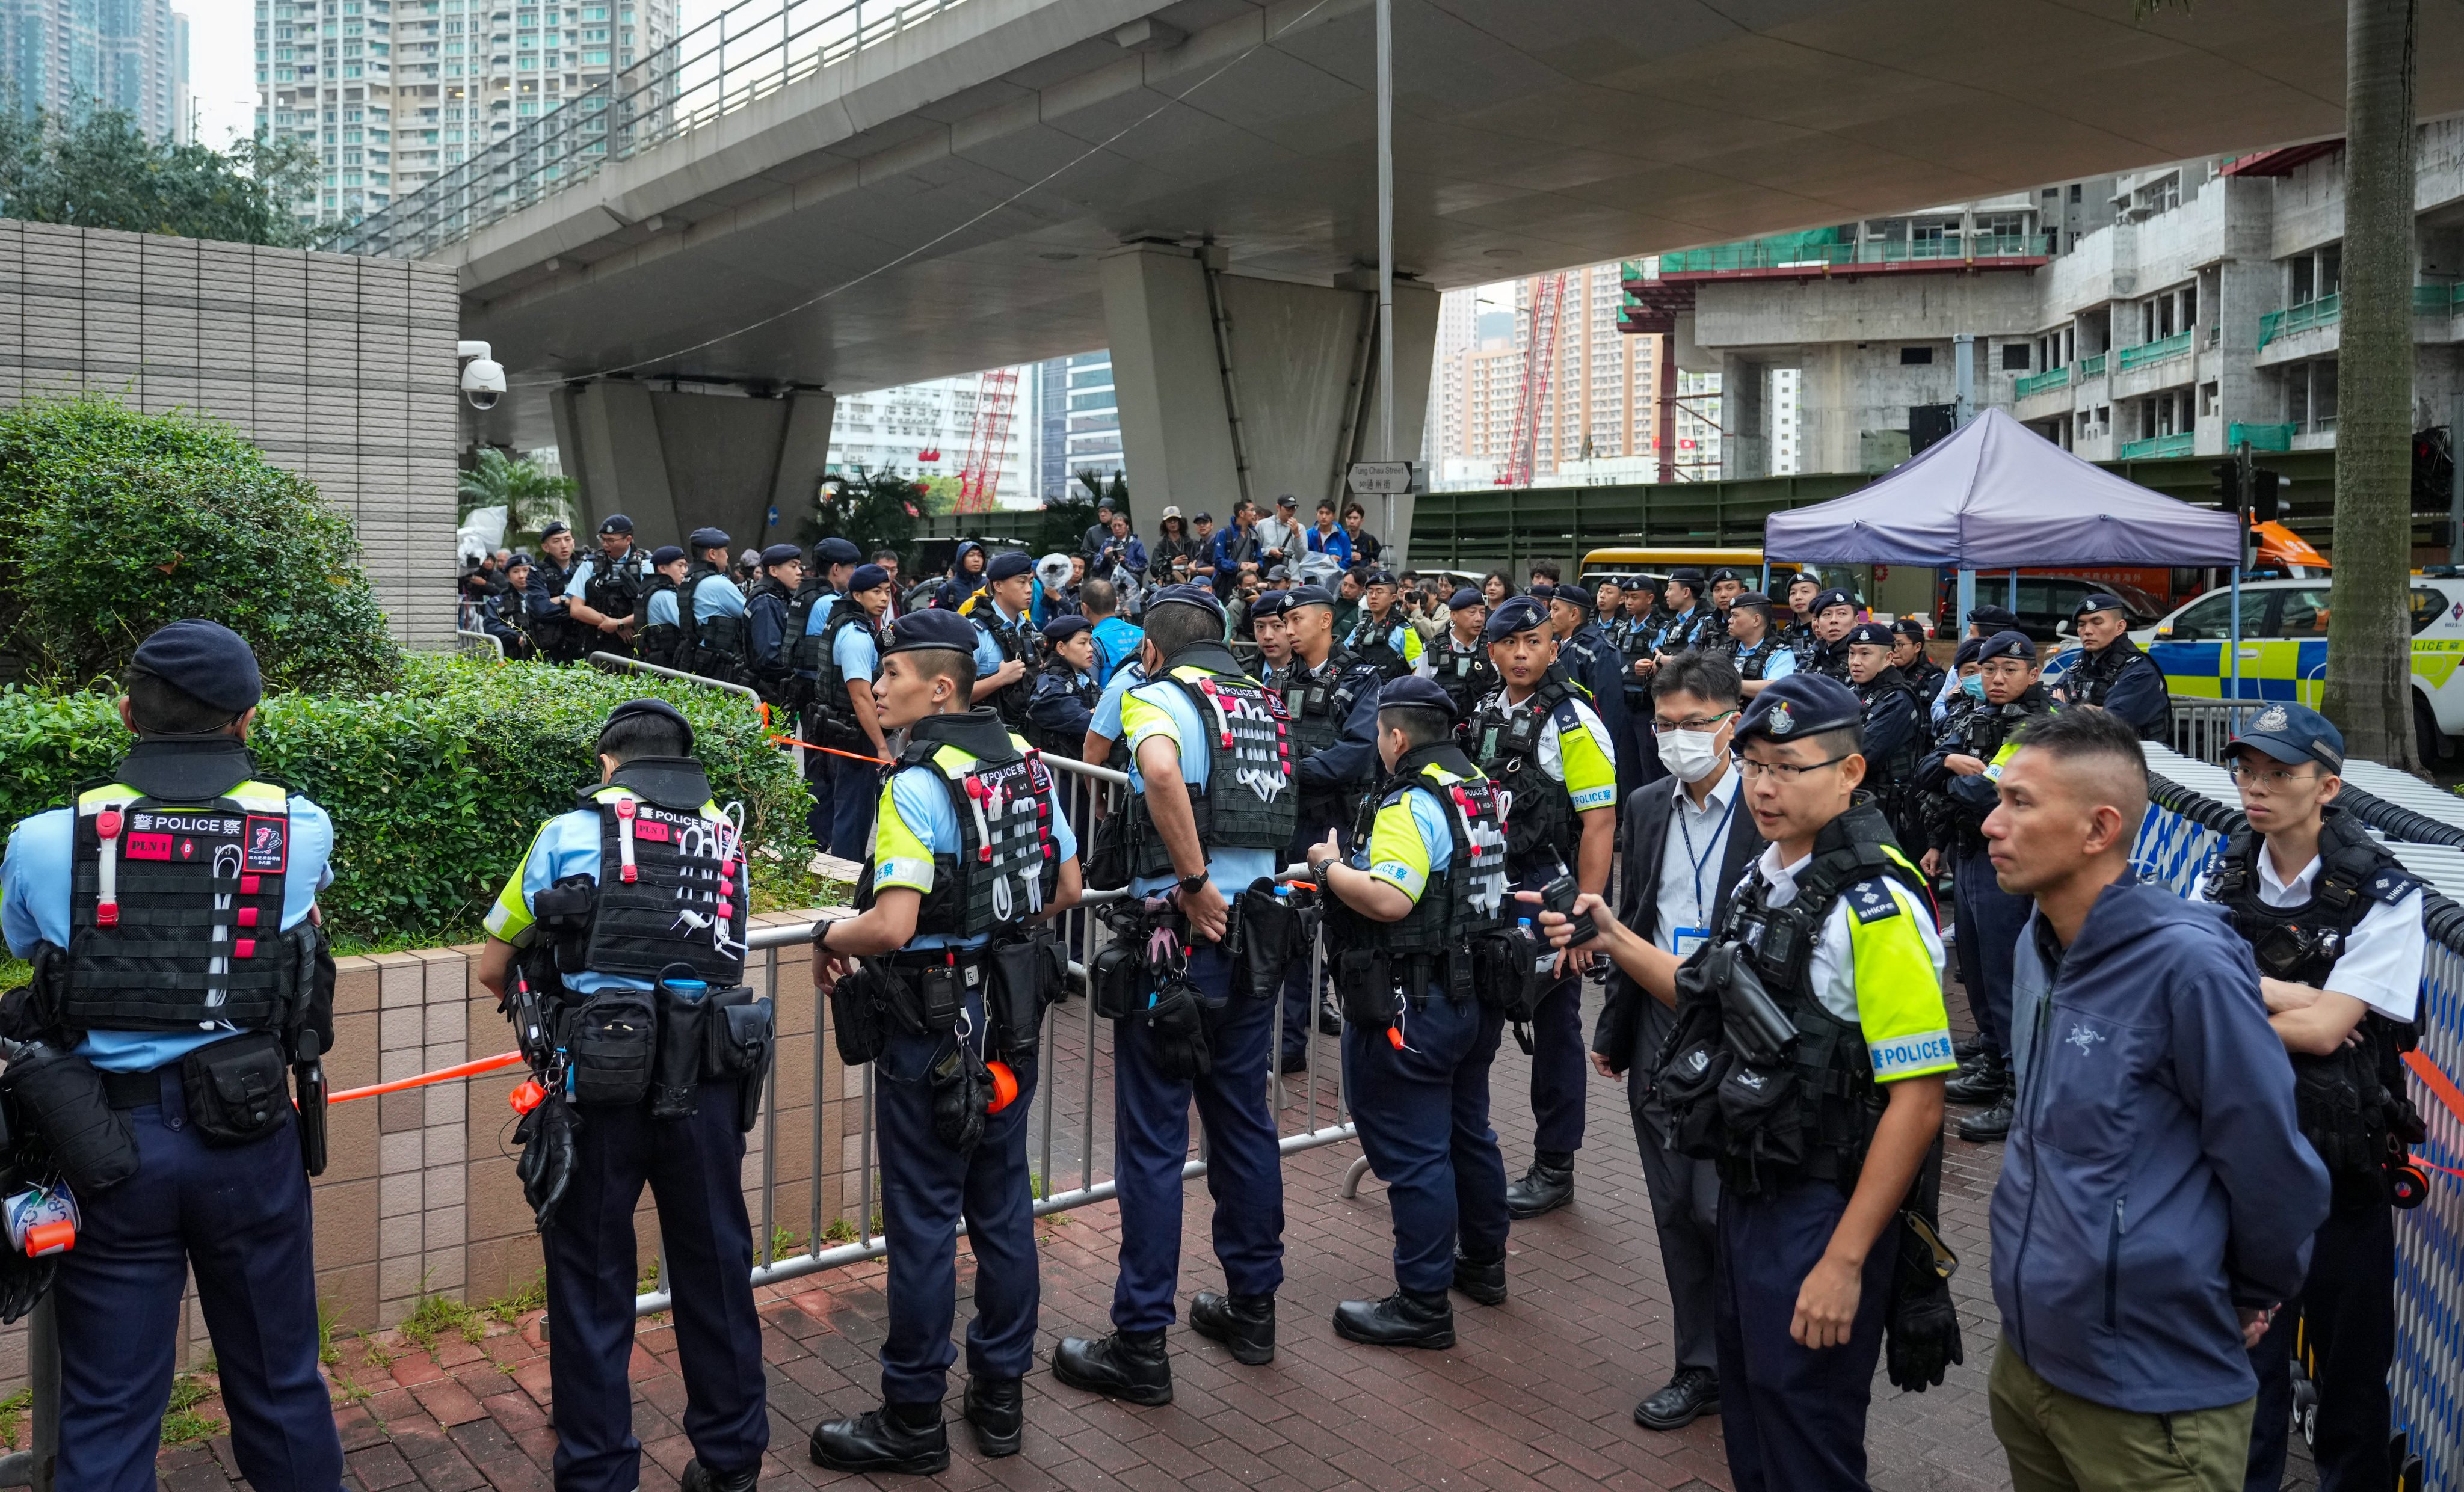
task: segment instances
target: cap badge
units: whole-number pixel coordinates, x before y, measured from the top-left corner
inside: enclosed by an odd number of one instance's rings
[[[1786,735],[1793,731],[1794,722],[1785,702],[1773,707],[1767,718],[1768,728],[1773,735]]]
[[[2289,713],[2280,705],[2272,705],[2253,718],[2251,730],[2271,733],[2284,731],[2289,725]]]

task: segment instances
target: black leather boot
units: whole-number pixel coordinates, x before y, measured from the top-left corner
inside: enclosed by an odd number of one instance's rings
[[[928,1405],[887,1405],[853,1418],[825,1422],[815,1429],[808,1446],[813,1463],[834,1471],[931,1475],[945,1470],[951,1462],[947,1437],[938,1403]]]
[[[1504,1254],[1486,1262],[1475,1262],[1459,1250],[1455,1256],[1453,1269],[1453,1288],[1478,1304],[1491,1306],[1503,1304],[1507,1294]]]
[[[979,1453],[990,1459],[1018,1455],[1023,1441],[1023,1386],[1020,1378],[981,1378],[971,1376],[964,1394],[964,1415],[973,1429]]]
[[[1986,1050],[1984,1039],[1981,1035],[1972,1035],[1959,1040],[1954,1042],[1954,1055],[1964,1069],[1972,1059],[1979,1056]]]
[[[1960,1120],[1956,1128],[1960,1138],[1973,1143],[1991,1143],[2006,1139],[2012,1127],[2014,1108],[2013,1098],[2007,1093],[1987,1109]]]
[[[1237,1362],[1250,1366],[1262,1366],[1273,1361],[1275,1339],[1275,1305],[1273,1296],[1243,1296],[1202,1291],[1194,1296],[1190,1313],[1190,1324],[1200,1335],[1226,1346]]]
[[[1573,1165],[1558,1166],[1536,1160],[1524,1176],[1507,1187],[1506,1196],[1509,1217],[1518,1220],[1529,1219],[1571,1203],[1573,1189]]]
[[[680,1479],[681,1492],[752,1492],[759,1478],[759,1464],[736,1474],[721,1476],[711,1472],[696,1459],[690,1459]]]
[[[1052,1358],[1055,1376],[1066,1385],[1144,1406],[1160,1406],[1173,1402],[1172,1375],[1162,1329],[1145,1333],[1116,1332],[1099,1339],[1063,1338]]]
[[[1982,1055],[1973,1068],[1966,1069],[1946,1084],[1945,1098],[1955,1103],[1993,1105],[2004,1096],[2009,1086],[2008,1060],[2001,1053],[1989,1051]]]
[[[1669,1385],[1639,1403],[1634,1413],[1635,1423],[1648,1429],[1664,1432],[1683,1428],[1704,1414],[1717,1414],[1720,1409],[1720,1392],[1715,1372],[1700,1367],[1681,1368]]]
[[[1426,1295],[1399,1290],[1380,1301],[1345,1301],[1336,1306],[1332,1319],[1337,1334],[1349,1340],[1371,1345],[1444,1349],[1456,1343],[1451,1305],[1445,1294]]]

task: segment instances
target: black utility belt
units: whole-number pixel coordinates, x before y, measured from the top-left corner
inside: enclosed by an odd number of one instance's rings
[[[696,1112],[698,1086],[705,1080],[740,1083],[737,1118],[740,1131],[752,1128],[775,1047],[773,1001],[740,986],[691,996],[666,986],[653,991],[609,990],[567,1000],[556,1019],[557,1045],[567,1099],[579,1105],[629,1106],[649,1100],[653,1119],[682,1119]]]
[[[1031,935],[963,949],[929,950],[866,958],[833,986],[830,1000],[835,1036],[843,1061],[856,1066],[878,1058],[893,1036],[925,1037],[958,1031],[968,993],[979,997],[988,1029],[981,1033],[985,1052],[1014,1063],[1033,1058],[1039,1047],[1043,1012],[1061,998],[1067,974],[1067,954],[1048,936]]]

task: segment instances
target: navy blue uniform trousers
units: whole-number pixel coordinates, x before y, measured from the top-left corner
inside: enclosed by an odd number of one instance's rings
[[[2287,1303],[2251,1356],[2259,1380],[2245,1492],[2276,1492],[2283,1481],[2292,1406],[2291,1353],[2297,1329],[2303,1330],[2311,1349],[2319,1398],[2313,1450],[2320,1492],[2383,1492],[2395,1484],[2389,1454],[2390,1414],[2387,1375],[2396,1346],[2392,1294],[2396,1262],[2391,1211],[2384,1201],[2365,1197],[2350,1207],[2340,1202],[2317,1234],[2309,1272],[2299,1300]]]
[[[2008,1055],[2010,1049],[2015,946],[2031,911],[2032,900],[2001,890],[1987,854],[1959,854],[1954,869],[1954,899],[1957,922],[1956,950],[1962,980],[1979,1035],[1990,1049]]]
[[[1026,1137],[1038,1072],[1034,1061],[1012,1062],[1020,1093],[1000,1114],[988,1115],[981,1142],[963,1155],[941,1142],[934,1132],[931,1069],[949,1050],[954,1037],[895,1036],[878,1062],[875,1094],[885,1230],[888,1238],[888,1329],[880,1352],[884,1400],[893,1404],[938,1403],[946,1394],[948,1370],[957,1355],[950,1337],[957,1306],[957,1235],[963,1222],[975,1262],[975,1314],[967,1332],[969,1374],[985,1378],[1022,1378],[1033,1362],[1040,1290]],[[971,1031],[983,1030],[980,1003],[970,996]]]
[[[189,1123],[177,1066],[161,1070],[162,1102],[128,1110],[140,1161],[137,1174],[106,1191],[78,1196],[82,1226],[72,1251],[60,1257],[54,1292],[63,1361],[56,1485],[81,1492],[150,1492],[175,1367],[182,1299],[190,1267],[212,1339],[237,1468],[259,1492],[331,1492],[341,1481],[343,1460],[327,1388],[319,1375],[311,1199],[294,1124],[249,1144],[209,1148]]]
[[[558,1492],[631,1492],[640,1482],[640,1443],[632,1433],[630,1370],[638,1264],[634,1212],[646,1181],[655,1201],[664,1253],[662,1285],[673,1298],[676,1338],[688,1405],[681,1423],[698,1459],[716,1475],[729,1476],[757,1465],[769,1442],[762,1345],[750,1282],[754,1244],[740,1188],[745,1141],[736,1127],[737,1085],[704,1082],[693,1117],[654,1121],[646,1105],[581,1108],[575,1175],[544,1241],[554,1425],[559,1440],[554,1468]]]
[[[1268,1095],[1272,1002],[1232,994],[1230,963],[1218,947],[1200,946],[1190,957],[1189,976],[1208,999],[1226,1002],[1207,1019],[1213,1055],[1212,1072],[1193,1082],[1169,1078],[1156,1069],[1138,1020],[1115,1021],[1115,1165],[1122,1227],[1120,1266],[1111,1315],[1116,1329],[1134,1333],[1165,1329],[1175,1319],[1183,1213],[1183,1168],[1189,1157],[1189,1111],[1194,1098],[1207,1140],[1207,1186],[1215,1203],[1211,1237],[1230,1294],[1272,1296],[1282,1282],[1284,1209],[1279,1146]]]
[[[1724,1437],[1736,1492],[1863,1492],[1867,1488],[1865,1437],[1871,1385],[1881,1349],[1894,1249],[1877,1246],[1868,1259],[1849,1344],[1815,1350],[1794,1343],[1790,1328],[1802,1283],[1822,1257],[1846,1202],[1833,1182],[1803,1182],[1771,1196],[1723,1195],[1719,1202],[1715,1324]]]
[[[1434,993],[1419,1009],[1407,1009],[1397,1022],[1405,1044],[1397,1051],[1385,1035],[1347,1024],[1342,1038],[1345,1080],[1362,1147],[1375,1175],[1387,1185],[1395,1233],[1394,1263],[1399,1287],[1437,1296],[1450,1289],[1457,1242],[1467,1258],[1485,1261],[1502,1257],[1509,1234],[1505,1168],[1489,1116],[1489,1071],[1500,1042],[1502,1016],[1474,999],[1456,1004]]]

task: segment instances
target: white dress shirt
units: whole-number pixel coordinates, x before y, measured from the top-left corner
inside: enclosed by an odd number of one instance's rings
[[[1721,889],[1728,837],[1738,807],[1739,776],[1732,763],[1725,764],[1699,809],[1683,784],[1677,786],[1669,816],[1659,874],[1653,941],[1660,949],[1684,957],[1698,939],[1689,938],[1684,948],[1678,947],[1676,933],[1683,928],[1707,933]]]

